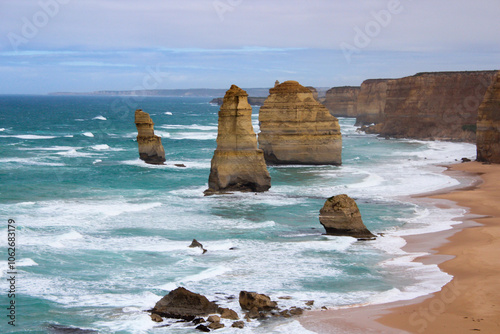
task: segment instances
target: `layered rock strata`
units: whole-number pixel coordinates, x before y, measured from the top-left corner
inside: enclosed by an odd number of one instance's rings
[[[379,118],[370,121],[377,124],[368,129],[368,133],[376,133],[386,137],[474,142],[478,109],[483,99],[487,89],[491,84],[496,71],[478,71],[474,72],[447,72],[421,73],[413,76],[387,81],[387,87],[385,99],[382,95],[377,99],[381,105],[385,103],[383,113],[379,114]],[[358,114],[362,108],[358,96]]]
[[[346,87],[334,87],[330,89],[326,92],[325,100],[323,103],[327,108],[332,115],[336,117],[357,117],[357,101],[360,90],[360,87],[344,86]]]
[[[338,120],[329,113],[328,109],[314,99],[312,92],[295,81],[286,81],[270,89],[270,94],[261,108],[259,114],[260,129],[259,140],[259,146],[264,152],[265,160],[269,164],[341,165],[342,140]]]
[[[231,191],[249,191],[260,192],[267,191],[271,186],[271,179],[264,158],[263,151],[257,148],[257,141],[251,119],[252,109],[247,100],[248,93],[233,84],[225,94],[224,101],[219,112],[217,146],[212,159],[209,180],[209,189],[205,190],[205,194],[221,193]]]
[[[367,125],[379,123],[383,120],[387,94],[387,87],[391,79],[370,79],[364,81],[361,85],[357,100],[356,107],[357,116],[356,125]]]
[[[357,238],[368,239],[376,237],[367,229],[362,220],[361,214],[355,201],[347,195],[343,194],[328,198],[320,212],[319,222],[324,226],[327,235],[342,236],[349,236]]]
[[[162,164],[166,161],[165,156],[165,152],[161,141],[161,137],[154,135],[154,124],[149,114],[138,108],[135,112],[135,122],[138,133],[137,140],[139,151],[140,160],[141,159],[150,164]]]
[[[477,135],[477,160],[482,162],[495,163],[500,163],[500,73],[496,75],[496,76],[492,85],[488,89],[484,99],[478,110]]]

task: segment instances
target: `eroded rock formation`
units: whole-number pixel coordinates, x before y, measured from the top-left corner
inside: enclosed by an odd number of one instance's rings
[[[500,163],[500,73],[497,73],[492,85],[488,89],[484,99],[479,108],[478,114],[477,131],[477,160],[483,162],[496,163]]]
[[[218,305],[214,302],[210,302],[205,296],[194,293],[182,287],[180,287],[172,291],[156,303],[155,307],[151,311],[151,313],[162,317],[182,319],[190,321],[199,316],[207,316],[210,314],[216,313],[218,309]]]
[[[357,101],[360,87],[354,87],[346,86],[344,87],[334,87],[328,90],[326,93],[324,104],[332,115],[336,117],[357,117]]]
[[[138,132],[137,141],[139,149],[139,155],[141,159],[150,164],[162,164],[166,161],[165,156],[165,152],[161,141],[161,137],[154,135],[154,124],[149,114],[138,108],[135,112],[135,122]]]
[[[260,192],[267,191],[271,186],[271,179],[264,158],[263,151],[258,149],[256,135],[253,129],[251,117],[252,109],[247,100],[248,93],[233,84],[225,94],[224,101],[219,112],[217,146],[212,159],[209,180],[209,189],[204,193],[209,194],[233,191],[249,191]]]
[[[474,142],[478,108],[484,97],[486,90],[491,84],[496,71],[477,71],[473,72],[445,72],[423,73],[408,77],[386,81],[387,87],[385,99],[381,91],[375,99],[381,105],[385,104],[382,115],[379,113],[378,119],[359,120],[364,124],[369,123],[379,123],[368,129],[368,133],[377,133],[383,136],[399,138],[411,138],[429,140],[441,140]],[[358,114],[374,114],[363,108],[361,101],[363,86],[358,99]]]
[[[260,129],[259,140],[259,147],[263,150],[267,164],[294,164],[317,165],[325,164],[334,165],[341,165],[342,140],[338,120],[329,113],[328,109],[314,99],[312,92],[295,81],[286,81],[270,89],[270,94],[261,108],[259,114]]]
[[[361,85],[356,105],[357,115],[356,125],[367,125],[381,122],[383,119],[386,102],[387,90],[387,86],[391,79],[370,79],[364,81]]]
[[[355,201],[347,195],[343,194],[328,198],[320,212],[319,222],[324,226],[327,235],[342,236],[348,236],[365,239],[365,238],[370,239],[375,237],[366,227],[363,222],[359,209]]]

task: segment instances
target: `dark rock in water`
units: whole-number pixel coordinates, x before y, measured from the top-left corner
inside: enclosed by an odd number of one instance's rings
[[[239,297],[239,303],[242,309],[247,310],[251,310],[255,308],[259,311],[269,311],[274,309],[277,307],[277,303],[271,300],[269,296],[263,294],[259,294],[254,292],[241,291]]]
[[[182,164],[174,164],[174,166],[184,168],[186,168],[186,165]]]
[[[244,328],[245,324],[244,321],[238,321],[234,322],[231,326],[231,327],[236,328],[240,328],[240,329]]]
[[[209,324],[208,327],[209,328],[213,330],[215,330],[220,329],[225,327],[225,325],[220,323],[221,322],[213,322]]]
[[[49,333],[58,334],[81,334],[98,333],[98,331],[89,329],[83,329],[75,327],[59,325],[60,324],[47,324],[47,329]]]
[[[465,157],[461,159],[462,163],[469,162],[471,162],[471,159],[465,158]]]
[[[197,325],[205,322],[205,319],[203,318],[197,318],[195,319],[191,322],[195,325]]]
[[[234,310],[227,308],[219,308],[218,313],[222,314],[221,315],[221,318],[233,320],[239,320],[239,316],[238,315]]]
[[[198,247],[202,249],[203,250],[203,254],[204,254],[208,251],[205,249],[204,249],[202,244],[200,243],[195,239],[194,238],[190,246],[187,247],[193,248]]]
[[[171,292],[156,303],[155,307],[151,311],[151,313],[157,314],[163,317],[170,318],[183,319],[187,321],[191,321],[200,316],[207,316],[210,314],[216,313],[218,308],[217,304],[208,300],[205,296],[194,293],[184,288],[180,287]]]
[[[199,325],[194,329],[196,329],[202,332],[210,332],[210,329],[206,326],[201,324]]]
[[[376,237],[367,229],[362,220],[360,212],[355,201],[347,195],[343,194],[328,198],[320,212],[319,222],[325,227],[326,235],[343,236],[348,236],[365,239],[372,239]]]
[[[152,321],[157,322],[163,322],[163,321],[162,317],[157,314],[152,313],[150,316],[151,316]]]

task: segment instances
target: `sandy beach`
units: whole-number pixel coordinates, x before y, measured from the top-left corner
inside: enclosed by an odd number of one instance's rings
[[[482,181],[479,185],[430,196],[431,199],[444,199],[470,209],[462,224],[455,225],[453,229],[437,233],[406,237],[405,251],[424,251],[432,255],[415,260],[427,263],[437,263],[443,271],[453,276],[452,280],[439,291],[430,295],[407,301],[334,310],[327,310],[307,312],[300,320],[303,326],[309,330],[319,333],[467,333],[475,332],[490,333],[500,333],[500,165],[486,165],[476,162],[452,165],[449,172],[461,172],[479,176]]]

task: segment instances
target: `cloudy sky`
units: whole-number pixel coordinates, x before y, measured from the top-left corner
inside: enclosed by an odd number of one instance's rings
[[[165,0],[1,0],[0,7],[0,94],[42,94],[59,91],[83,92],[101,90],[162,89],[179,88],[228,88],[233,83],[243,87],[271,87],[275,80],[297,80],[304,85],[327,87],[359,84],[367,78],[400,77],[426,71],[486,70],[500,69],[500,0]]]

